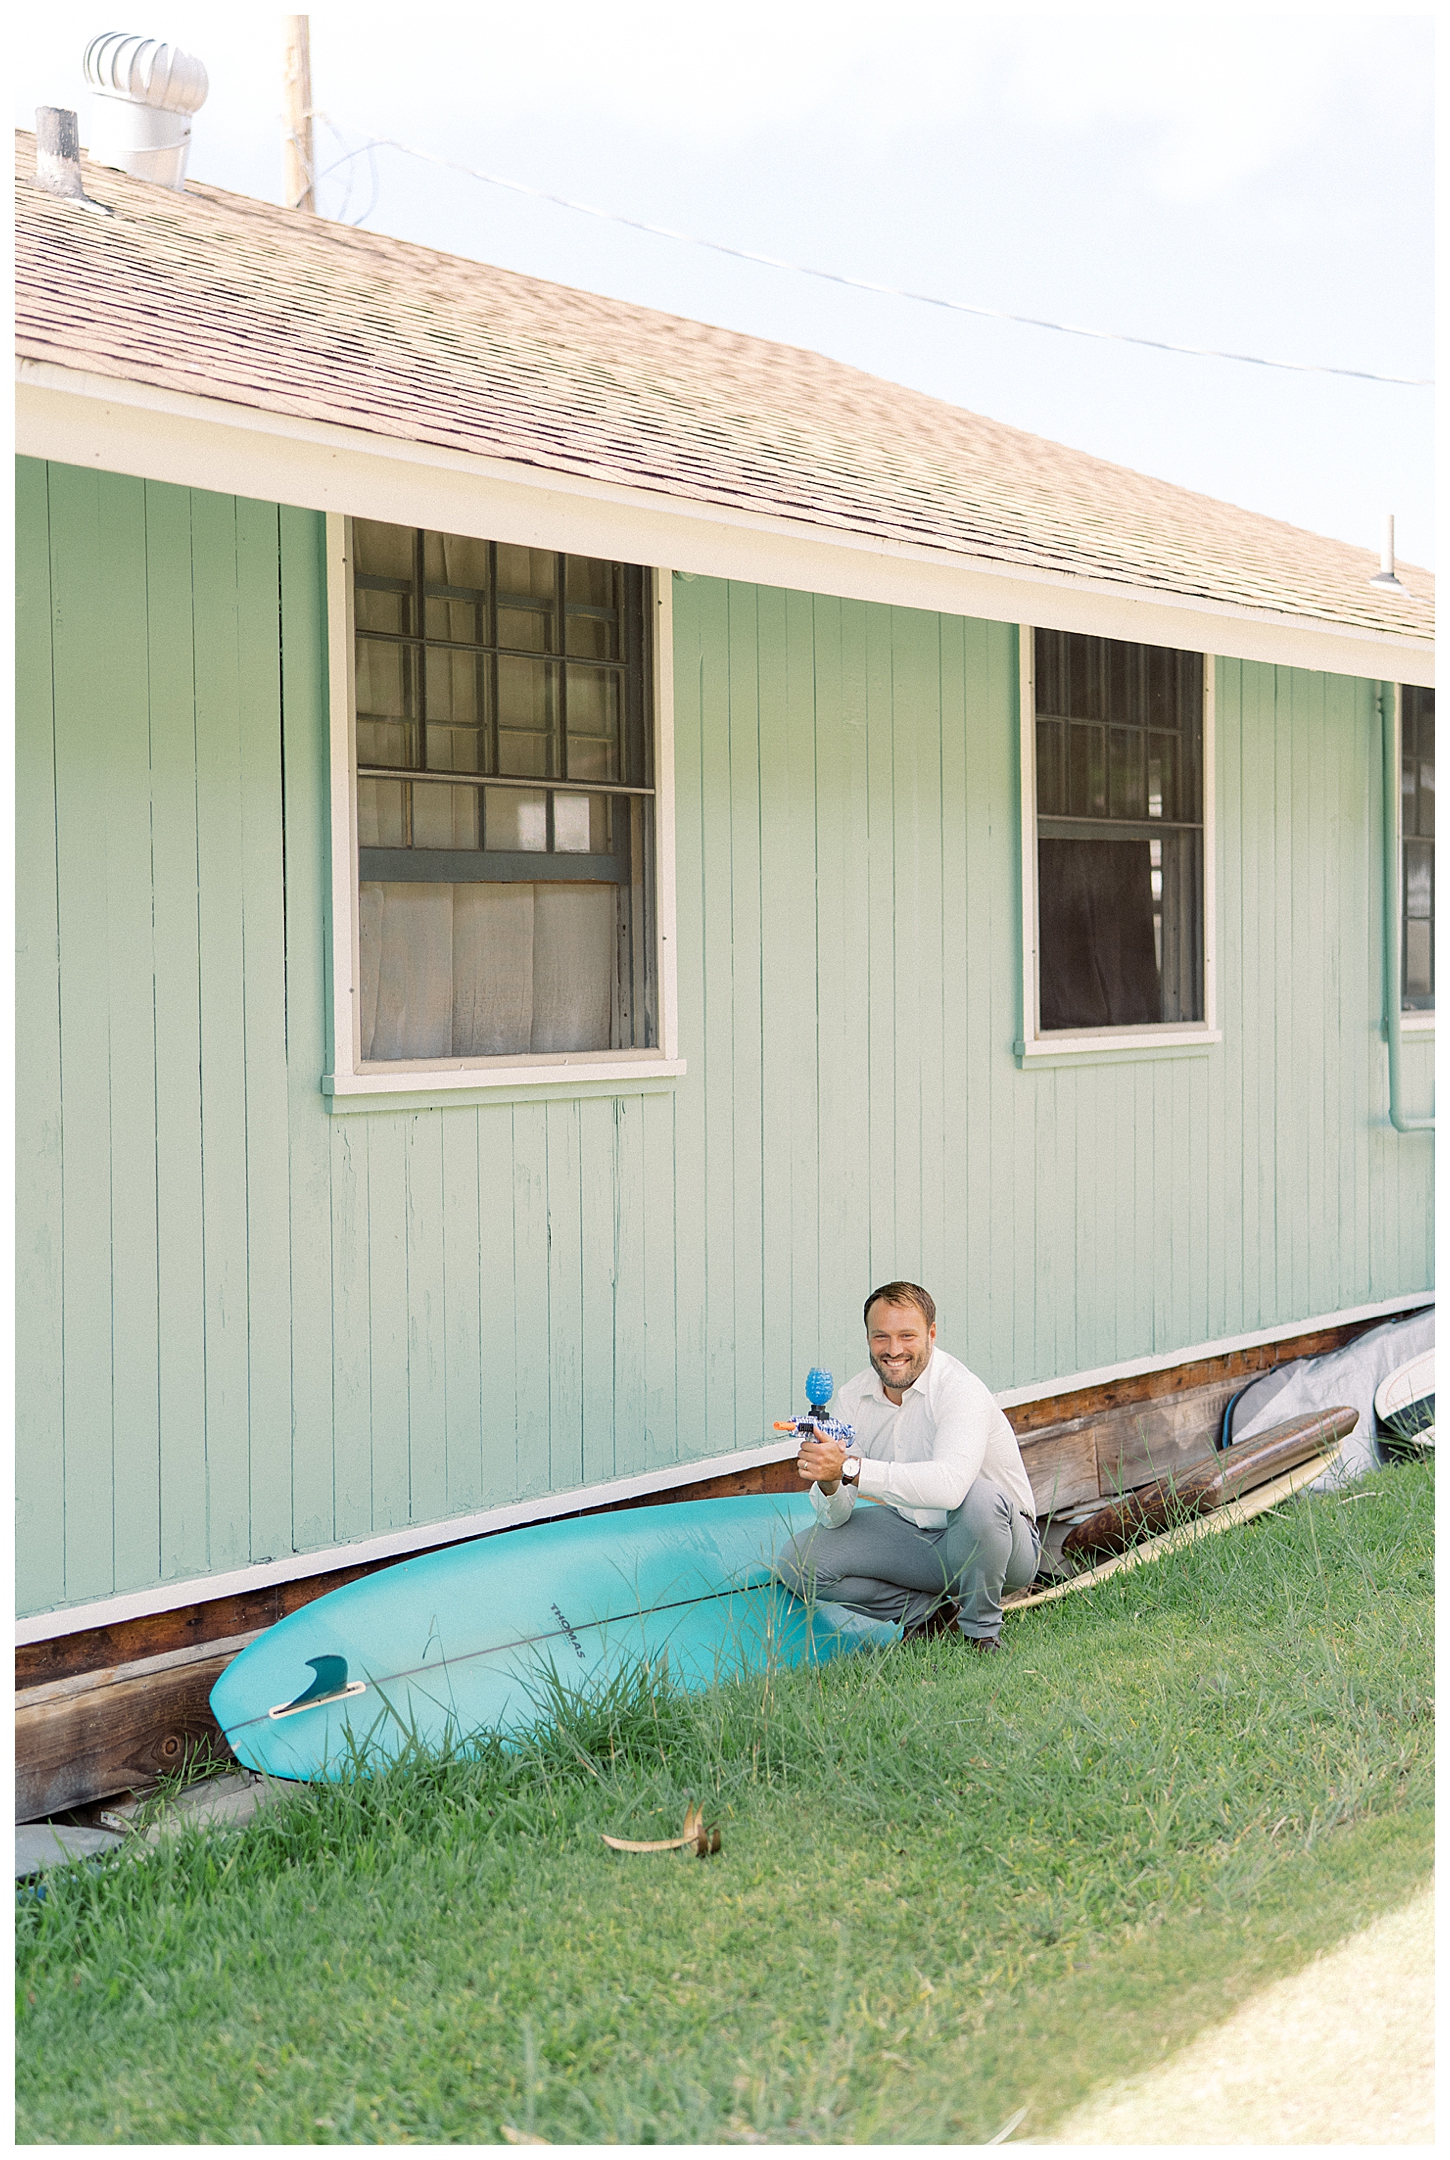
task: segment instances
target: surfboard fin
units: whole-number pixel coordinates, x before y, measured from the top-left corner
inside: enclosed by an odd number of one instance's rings
[[[268,1714],[273,1719],[290,1715],[321,1704],[344,1699],[365,1692],[365,1682],[349,1683],[347,1659],[333,1653],[305,1661],[315,1675],[313,1682],[294,1701],[272,1708]]]

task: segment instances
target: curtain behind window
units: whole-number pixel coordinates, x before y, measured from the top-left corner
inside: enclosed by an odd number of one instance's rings
[[[1041,1025],[1043,1030],[1155,1024],[1162,1020],[1162,986],[1155,944],[1151,849],[1148,841],[1041,839],[1039,846],[1039,976]]]
[[[616,916],[616,890],[604,884],[507,882],[445,883],[363,881],[360,887],[361,1057],[366,1061],[515,1055],[611,1048]]]

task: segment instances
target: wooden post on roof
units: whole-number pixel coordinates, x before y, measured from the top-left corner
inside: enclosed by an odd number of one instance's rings
[[[285,124],[283,148],[284,201],[287,206],[315,212],[314,165],[309,19],[307,15],[284,16],[284,72]]]

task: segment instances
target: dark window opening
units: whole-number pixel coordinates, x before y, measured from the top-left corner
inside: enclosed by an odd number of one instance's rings
[[[1402,1010],[1434,1011],[1434,689],[1408,686],[1401,691],[1401,833],[1402,855],[1401,900]]]
[[[1041,629],[1035,631],[1039,1024],[1041,1031],[1200,1022],[1203,1017],[1203,657],[1198,654]]]

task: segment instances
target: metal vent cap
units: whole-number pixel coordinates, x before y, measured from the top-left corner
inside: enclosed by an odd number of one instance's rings
[[[114,31],[93,38],[84,52],[84,76],[94,95],[90,147],[91,158],[173,191],[182,188],[190,146],[191,118],[208,96],[208,77],[203,62],[169,43]]]
[[[83,65],[86,82],[99,95],[123,99],[141,106],[187,115],[197,112],[207,98],[209,86],[206,69],[199,59],[166,42],[111,30],[92,39],[86,48]]]

